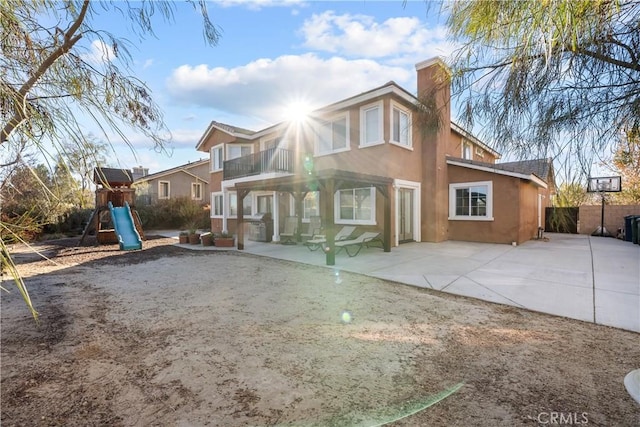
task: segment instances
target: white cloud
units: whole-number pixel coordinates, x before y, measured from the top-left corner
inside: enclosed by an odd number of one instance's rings
[[[414,72],[402,67],[384,65],[368,59],[350,60],[338,57],[323,59],[311,53],[298,56],[289,55],[271,59],[259,59],[242,66],[232,68],[183,65],[174,70],[167,82],[168,91],[175,101],[185,104],[207,107],[229,114],[261,119],[267,123],[274,123],[283,120],[283,113],[286,103],[294,100],[305,99],[315,108],[332,103],[371,89],[393,80],[402,85],[407,82],[413,82],[415,77]]]
[[[304,46],[320,51],[336,53],[343,55],[370,58],[394,58],[407,56],[414,62],[434,56],[448,56],[454,49],[454,45],[447,41],[446,29],[443,25],[430,29],[416,17],[398,17],[390,18],[381,23],[376,22],[374,17],[363,15],[353,15],[349,14],[337,15],[332,11],[327,11],[321,14],[315,14],[304,23],[300,31],[304,39]]]
[[[116,57],[112,46],[108,45],[101,40],[97,39],[92,42],[88,52],[81,57],[86,61],[93,64],[98,64],[110,62]]]
[[[148,59],[144,62],[143,67],[143,69],[146,69],[152,66],[154,62],[154,60],[152,59]]]

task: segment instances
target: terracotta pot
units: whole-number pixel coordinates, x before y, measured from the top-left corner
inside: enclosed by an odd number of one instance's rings
[[[219,238],[215,238],[214,243],[216,247],[233,247],[234,245],[234,238],[227,238],[217,237]]]
[[[200,236],[200,238],[202,246],[212,246],[213,244],[213,237],[211,233],[205,233]]]
[[[200,242],[200,234],[198,233],[194,233],[196,234],[189,234],[188,238],[190,244],[199,244]]]

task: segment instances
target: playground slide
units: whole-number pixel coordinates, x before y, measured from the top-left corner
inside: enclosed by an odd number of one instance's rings
[[[139,235],[135,227],[130,208],[126,201],[124,207],[114,207],[110,201],[108,204],[114,226],[115,232],[119,240],[120,250],[131,250],[142,249],[142,243]]]

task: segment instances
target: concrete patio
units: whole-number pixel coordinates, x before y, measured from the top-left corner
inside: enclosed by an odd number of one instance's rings
[[[449,293],[614,327],[640,333],[640,246],[612,238],[546,233],[545,240],[529,241],[519,246],[453,241],[438,243],[410,243],[394,247],[390,253],[385,253],[379,248],[364,248],[358,256],[351,258],[343,251],[336,255],[335,266],[331,267],[338,276],[342,270]],[[325,257],[321,250],[311,252],[303,244],[287,245],[246,241],[244,246],[247,253],[320,266],[325,266]],[[217,248],[191,245],[179,245],[195,250],[217,250]],[[177,238],[177,232],[155,232],[162,235]]]

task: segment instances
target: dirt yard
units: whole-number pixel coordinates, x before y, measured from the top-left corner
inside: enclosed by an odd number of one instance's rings
[[[232,252],[195,252],[172,246],[169,238],[147,240],[143,251],[121,252],[114,246],[76,248],[74,240],[64,240],[39,246],[57,265],[37,259],[22,248],[13,249],[42,321],[36,326],[10,281],[2,283],[13,291],[1,297],[1,425],[6,426],[375,426],[394,420],[393,426],[499,426],[576,424],[611,426],[640,425],[640,406],[631,399],[623,385],[624,375],[640,366],[640,334],[478,301],[332,270]],[[444,400],[422,411],[429,397],[462,383],[461,389]]]

